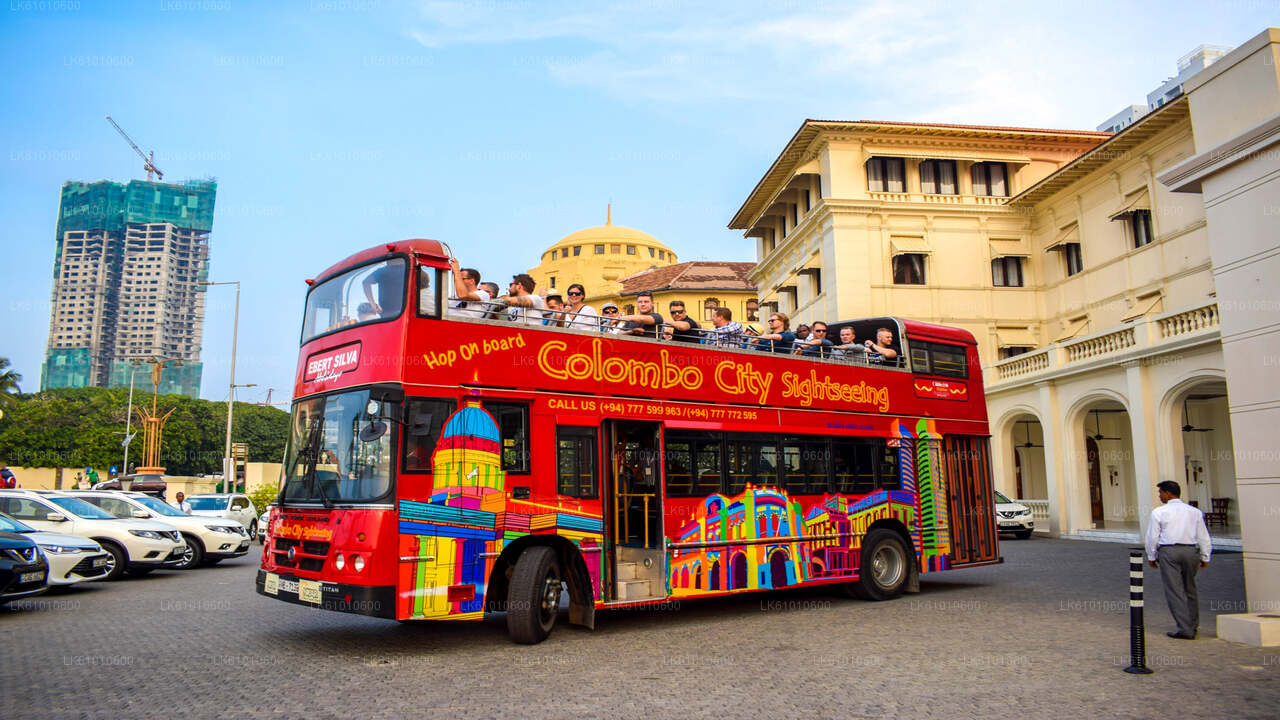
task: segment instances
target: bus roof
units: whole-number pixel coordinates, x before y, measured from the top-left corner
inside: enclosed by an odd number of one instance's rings
[[[391,253],[404,253],[425,255],[442,262],[448,260],[449,254],[443,242],[435,240],[420,238],[414,238],[377,245],[354,254],[330,266],[315,277],[315,281],[323,280],[344,270],[367,261],[382,257]]]
[[[963,343],[970,345],[977,345],[976,340],[972,333],[964,329],[955,327],[935,324],[900,318],[896,318],[902,325],[908,338],[924,338]]]

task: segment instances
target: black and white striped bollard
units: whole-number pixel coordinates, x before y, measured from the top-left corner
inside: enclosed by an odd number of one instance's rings
[[[1150,674],[1154,672],[1146,666],[1143,590],[1143,582],[1144,572],[1143,567],[1145,550],[1141,548],[1130,548],[1129,559],[1129,572],[1130,644],[1130,665],[1123,671],[1133,674]]]

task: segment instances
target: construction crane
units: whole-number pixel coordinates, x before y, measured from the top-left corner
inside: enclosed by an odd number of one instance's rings
[[[154,152],[144,153],[121,127],[108,115],[106,118],[133,149],[144,160],[144,169],[147,173],[147,181],[153,181],[153,173],[158,180],[163,180],[163,173],[159,168],[154,165]]]
[[[265,400],[258,405],[262,406],[271,406],[271,401],[272,395],[274,388],[269,387],[267,393]]]

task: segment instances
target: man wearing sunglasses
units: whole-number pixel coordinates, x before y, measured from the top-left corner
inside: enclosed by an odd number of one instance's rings
[[[795,344],[796,348],[796,354],[813,357],[829,357],[833,343],[828,337],[828,327],[823,321],[815,321],[811,326],[812,338],[803,341],[797,340]]]
[[[576,283],[569,285],[566,295],[567,301],[564,309],[568,311],[565,317],[564,327],[587,330],[595,330],[599,328],[600,322],[596,311],[592,306],[584,304],[585,292],[583,285]]]
[[[671,316],[672,340],[679,342],[698,343],[702,342],[702,336],[698,322],[687,316],[684,302],[680,300],[674,300],[669,303],[669,312]]]
[[[461,268],[457,258],[450,258],[450,264],[454,285],[455,298],[450,301],[448,314],[465,317],[484,318],[487,313],[487,305],[491,298],[490,294],[484,289],[479,287],[481,277],[479,272],[472,268]]]
[[[619,334],[621,331],[621,324],[618,320],[619,314],[619,309],[617,305],[611,302],[606,302],[602,307],[601,313],[600,328],[601,332],[613,334]]]
[[[791,353],[796,337],[795,333],[789,330],[790,317],[782,313],[774,313],[768,317],[768,330],[753,341],[756,350],[760,351],[787,354]]]

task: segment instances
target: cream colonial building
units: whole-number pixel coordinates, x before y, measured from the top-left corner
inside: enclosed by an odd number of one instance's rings
[[[1186,84],[1187,95],[1141,118],[1118,134],[896,123],[806,121],[729,224],[756,239],[759,264],[754,274],[763,302],[808,320],[892,314],[966,327],[978,338],[986,382],[995,475],[999,489],[1035,501],[1042,528],[1056,535],[1137,540],[1152,507],[1155,481],[1174,478],[1184,485],[1184,496],[1211,514],[1216,545],[1243,547],[1250,609],[1280,609],[1280,467],[1273,437],[1280,420],[1280,141],[1280,31],[1270,29],[1236,49]],[[1263,642],[1270,631],[1280,643],[1280,627],[1240,622],[1236,639]],[[1008,198],[993,192],[1002,176]]]

